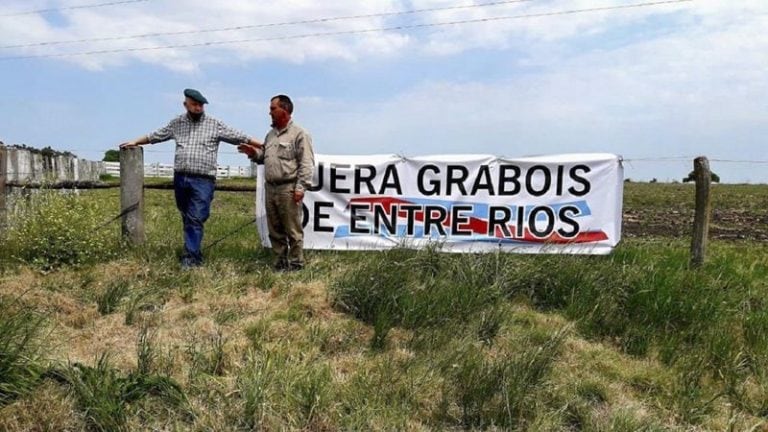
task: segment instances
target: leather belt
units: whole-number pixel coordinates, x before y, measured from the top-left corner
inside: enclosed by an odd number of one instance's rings
[[[182,171],[175,171],[175,174],[183,175],[188,177],[199,178],[215,181],[216,181],[216,177],[212,175],[193,173],[186,172]]]
[[[265,181],[268,185],[273,186],[279,186],[291,183],[295,183],[297,179],[285,179],[287,180],[269,181]]]

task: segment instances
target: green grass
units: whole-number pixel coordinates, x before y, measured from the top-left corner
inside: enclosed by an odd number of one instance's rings
[[[119,247],[119,238],[106,230],[101,222],[108,220],[110,207],[104,200],[87,200],[72,194],[63,194],[59,191],[43,189],[25,199],[12,200],[14,204],[9,211],[9,220],[2,239],[3,250],[0,254],[0,259],[19,261],[45,271],[54,270],[63,266],[84,264],[97,262],[114,257]]]
[[[441,255],[437,248],[418,252],[405,249],[396,249],[372,253],[360,259],[357,265],[353,265],[331,285],[330,292],[336,307],[373,326],[375,332],[371,343],[373,347],[383,348],[388,330],[396,326],[412,329],[441,326],[463,320],[469,315],[498,304],[502,297],[501,288],[503,280],[510,275],[497,267],[496,255],[463,255],[461,265],[457,265],[457,259]]]
[[[118,244],[119,226],[115,221],[100,231],[77,230],[67,233],[73,254],[52,254],[34,246],[59,241],[45,225],[53,216],[38,208],[29,208],[30,221],[11,220],[33,235],[24,241],[7,234],[0,241],[0,430],[35,430],[46,424],[79,424],[92,430],[535,430],[630,431],[749,430],[765,424],[768,406],[768,245],[754,241],[712,241],[705,266],[690,270],[687,238],[652,236],[626,239],[610,256],[534,256],[506,254],[444,254],[436,247],[420,251],[397,249],[380,252],[308,251],[309,267],[298,273],[274,273],[269,269],[270,253],[260,247],[255,227],[244,225],[253,218],[253,194],[217,191],[211,219],[206,226],[205,246],[242,228],[206,252],[206,267],[186,273],[177,267],[182,225],[169,190],[146,190],[147,243],[138,249]],[[692,208],[690,185],[626,184],[625,208],[686,213]],[[765,186],[716,185],[715,208],[762,215],[766,200]],[[97,226],[119,211],[118,190],[99,190],[68,198],[67,206],[98,209],[89,219],[71,219],[81,227]],[[87,244],[99,244],[101,253],[93,254]]]
[[[653,184],[632,182],[624,184],[624,209],[631,209],[691,210],[695,209],[693,198],[695,185],[691,183],[659,183]],[[768,197],[766,193],[766,185],[728,184],[712,184],[712,201],[713,209],[731,209],[746,210],[763,213],[768,209]]]
[[[23,302],[23,298],[0,295],[0,351],[0,407],[5,405],[24,395],[37,385],[39,377],[43,370],[43,365],[40,359],[42,350],[40,336],[45,324],[45,317]]]
[[[104,288],[103,292],[98,295],[96,300],[97,306],[97,310],[103,315],[109,314],[116,310],[118,305],[127,294],[129,290],[129,284],[124,280],[113,281]]]
[[[111,366],[108,355],[100,355],[94,367],[77,364],[68,365],[62,369],[50,371],[49,375],[67,386],[70,392],[75,398],[90,430],[103,431],[125,431],[130,430],[127,419],[131,411],[131,405],[150,396],[173,407],[184,409],[186,404],[186,398],[180,386],[167,377],[151,375],[138,371],[124,376]]]

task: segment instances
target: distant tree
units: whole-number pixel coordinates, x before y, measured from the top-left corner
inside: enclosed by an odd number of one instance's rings
[[[40,154],[47,158],[62,156],[68,156],[75,157],[77,156],[68,151],[60,151],[53,149],[49,146],[39,149],[29,146],[25,144],[15,144],[10,146],[10,148],[25,150],[30,152],[34,154]]]
[[[695,182],[695,171],[691,171],[688,175],[688,176],[682,179],[683,182]],[[711,181],[716,183],[720,183],[720,177],[717,173],[712,172],[710,173]]]
[[[50,158],[56,156],[56,151],[49,146],[46,146],[40,150],[40,154],[45,157]]]
[[[103,161],[108,162],[119,162],[119,151],[114,149],[112,149],[106,151],[104,157],[103,156]]]

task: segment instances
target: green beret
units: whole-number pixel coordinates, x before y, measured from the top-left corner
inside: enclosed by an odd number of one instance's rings
[[[208,103],[208,101],[198,90],[192,89],[185,89],[184,92],[184,96],[194,100],[198,102],[199,103],[204,104]]]

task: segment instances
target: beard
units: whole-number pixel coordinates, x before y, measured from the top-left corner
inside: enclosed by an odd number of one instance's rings
[[[203,113],[198,113],[188,112],[188,115],[193,122],[199,122],[202,117]]]
[[[278,116],[277,118],[272,118],[272,122],[271,126],[274,128],[284,128],[289,122],[290,118],[287,118]]]

